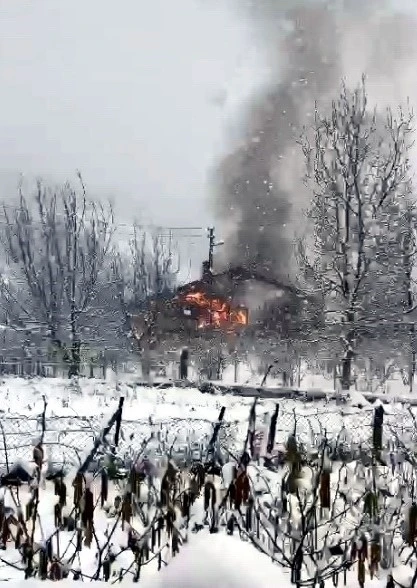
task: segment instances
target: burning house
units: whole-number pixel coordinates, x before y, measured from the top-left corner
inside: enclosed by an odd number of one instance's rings
[[[133,317],[133,328],[136,339],[146,338],[156,342],[167,340],[184,344],[196,338],[210,337],[210,333],[215,331],[233,335],[248,331],[257,331],[263,329],[277,331],[277,325],[283,325],[295,316],[300,314],[300,307],[304,301],[293,287],[279,283],[254,271],[239,267],[231,268],[221,273],[215,274],[210,271],[208,262],[204,262],[201,278],[179,287],[173,295],[167,298],[155,297],[149,301],[147,310]]]
[[[215,275],[211,273],[207,262],[204,262],[202,278],[181,287],[177,290],[176,300],[182,315],[195,321],[197,329],[217,328],[231,329],[248,326],[249,322],[249,312],[248,308],[234,300],[233,289],[230,284],[225,283],[223,274]]]

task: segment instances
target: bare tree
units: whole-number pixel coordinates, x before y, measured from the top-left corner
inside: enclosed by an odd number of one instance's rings
[[[171,236],[166,243],[158,230],[147,232],[135,223],[127,252],[116,249],[113,254],[111,265],[112,279],[116,288],[118,298],[125,322],[126,332],[135,339],[140,348],[151,338],[160,308],[157,303],[151,304],[149,300],[172,295],[175,288],[176,279],[179,269],[179,260]],[[137,330],[132,319],[136,315],[142,315],[144,328]]]
[[[50,190],[39,181],[33,198],[28,201],[20,191],[19,205],[10,213],[4,205],[5,225],[3,242],[7,253],[22,278],[31,301],[31,307],[19,315],[28,323],[28,312],[37,323],[46,328],[46,335],[56,349],[61,351],[69,367],[69,376],[78,375],[80,370],[83,329],[98,287],[99,275],[103,268],[113,232],[113,214],[112,209],[88,200],[80,174],[81,195],[67,183],[58,191]],[[3,291],[9,298],[13,296],[12,289],[3,283]]]
[[[380,327],[382,320],[403,325],[403,309],[398,293],[402,288],[404,272],[399,270],[399,259],[404,257],[401,247],[402,225],[411,189],[408,154],[412,129],[413,114],[399,109],[396,117],[389,109],[383,121],[376,111],[369,113],[364,79],[361,86],[352,93],[343,85],[339,99],[333,102],[330,116],[325,116],[316,111],[311,140],[308,131],[301,142],[307,165],[307,180],[313,187],[313,197],[308,214],[313,229],[311,243],[304,241],[299,243],[300,260],[308,278],[313,282],[325,301],[327,328],[340,337],[342,354],[341,365],[341,381],[343,389],[348,389],[351,383],[352,367],[360,338]]]
[[[404,212],[404,222],[401,223],[402,231],[401,247],[402,251],[401,267],[403,274],[403,300],[404,314],[410,317],[408,345],[406,345],[406,352],[407,373],[403,373],[404,382],[408,385],[410,393],[412,392],[416,370],[416,329],[413,315],[416,308],[417,301],[416,292],[416,285],[414,273],[416,257],[416,228],[417,223],[415,206],[411,202]]]

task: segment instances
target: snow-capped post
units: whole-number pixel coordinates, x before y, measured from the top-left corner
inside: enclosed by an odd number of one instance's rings
[[[120,434],[121,424],[122,420],[122,416],[124,401],[124,397],[120,397],[119,404],[117,412],[116,421],[116,426],[115,430],[114,443],[115,447],[118,447]]]
[[[188,348],[184,348],[181,353],[180,358],[180,368],[179,372],[180,380],[188,380],[189,355],[189,351]]]
[[[413,546],[417,537],[417,504],[413,502],[409,509],[408,514],[408,521],[407,538],[409,546]]]
[[[269,456],[272,452],[274,447],[275,441],[276,430],[277,422],[279,411],[279,404],[277,403],[275,407],[275,409],[271,419],[269,430],[267,445],[267,453]]]
[[[215,461],[215,447],[217,440],[218,435],[222,424],[226,408],[226,407],[222,406],[220,411],[218,419],[214,428],[213,433],[208,445],[206,456],[206,462]]]
[[[253,459],[254,453],[254,441],[256,426],[256,411],[257,397],[251,407],[249,418],[248,435],[248,440],[250,455]]]
[[[326,445],[323,449],[323,456],[321,469],[319,487],[320,485],[319,492],[320,501],[321,513],[323,517],[323,510],[326,509],[326,510],[331,508],[331,493],[330,489],[331,473],[332,469],[330,460],[326,458],[325,451],[326,453]]]
[[[382,448],[383,425],[384,413],[384,409],[382,405],[376,407],[374,412],[373,431],[373,446],[374,452],[376,457],[379,458]]]
[[[101,484],[100,495],[101,507],[103,508],[106,501],[107,501],[108,497],[108,493],[109,481],[108,474],[106,468],[103,468],[101,474]]]

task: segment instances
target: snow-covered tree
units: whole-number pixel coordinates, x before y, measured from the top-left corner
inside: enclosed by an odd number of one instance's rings
[[[5,222],[2,241],[10,263],[8,280],[2,283],[3,299],[7,300],[10,312],[15,312],[14,320],[30,328],[34,325],[43,329],[43,333],[56,350],[61,352],[68,365],[69,376],[78,375],[80,370],[82,345],[95,311],[94,303],[113,233],[113,211],[88,199],[82,180],[79,175],[81,194],[68,183],[58,190],[51,190],[38,181],[36,193],[27,200],[21,191],[18,204],[11,210],[4,205]]]
[[[312,229],[311,239],[307,238],[299,244],[300,260],[307,279],[324,298],[326,313],[326,332],[341,341],[341,383],[345,390],[351,385],[352,367],[361,340],[385,328],[391,334],[404,328],[404,235],[409,225],[407,218],[411,191],[409,153],[412,131],[412,114],[401,109],[395,114],[388,109],[384,118],[368,108],[364,79],[361,86],[352,92],[343,85],[339,98],[333,102],[330,115],[323,115],[316,109],[313,128],[305,134],[301,142],[307,165],[307,181],[312,187],[313,196],[308,214]]]
[[[133,227],[133,234],[129,242],[127,250],[122,250],[120,247],[114,250],[111,263],[111,276],[116,292],[116,296],[123,315],[126,333],[136,339],[142,346],[144,333],[136,333],[131,317],[141,314],[145,317],[146,322],[151,332],[159,310],[157,305],[148,304],[150,300],[163,299],[166,295],[171,296],[175,288],[179,264],[179,260],[171,237],[166,243],[158,230],[151,232],[143,230],[136,222]]]
[[[417,212],[414,204],[410,202],[403,213],[402,233],[400,259],[400,267],[403,277],[402,291],[403,299],[403,305],[405,317],[408,324],[408,336],[403,347],[403,359],[407,369],[402,370],[404,383],[408,384],[410,392],[412,392],[416,370],[416,361],[417,343],[416,339],[415,314],[417,300],[415,275],[416,249],[417,243],[416,238]]]

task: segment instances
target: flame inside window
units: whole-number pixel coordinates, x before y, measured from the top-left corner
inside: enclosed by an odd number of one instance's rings
[[[196,292],[189,292],[182,297],[182,303],[198,310],[198,324],[199,328],[203,328],[207,326],[223,327],[231,324],[240,325],[248,325],[248,309],[241,307],[235,308],[231,308],[230,304],[224,299],[217,297],[212,297],[201,291]]]

